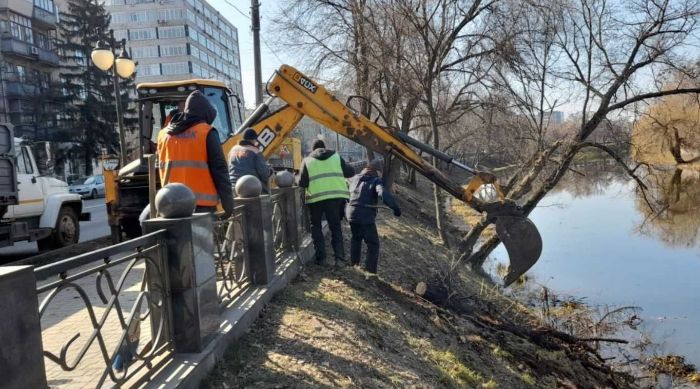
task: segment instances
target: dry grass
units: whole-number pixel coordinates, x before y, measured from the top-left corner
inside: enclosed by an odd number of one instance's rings
[[[209,388],[340,388],[499,388],[564,387],[595,388],[608,386],[610,377],[601,371],[584,367],[573,353],[543,349],[524,337],[498,329],[499,317],[506,315],[516,322],[526,324],[535,319],[526,306],[501,294],[499,289],[482,278],[462,268],[455,270],[454,277],[460,289],[458,304],[461,313],[457,314],[435,306],[409,292],[418,281],[449,264],[453,254],[439,244],[426,216],[425,206],[409,206],[405,199],[413,191],[403,188],[401,194],[404,216],[398,220],[386,214],[379,215],[378,227],[382,243],[378,278],[356,268],[307,267],[304,273],[273,300],[240,343],[231,348],[202,387]]]

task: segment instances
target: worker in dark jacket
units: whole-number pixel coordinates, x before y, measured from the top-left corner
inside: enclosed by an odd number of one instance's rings
[[[265,160],[257,145],[257,134],[254,129],[249,128],[244,131],[243,138],[238,144],[232,148],[228,155],[229,165],[229,176],[231,183],[234,188],[238,179],[245,175],[252,175],[258,178],[262,184],[264,193],[269,193],[268,180],[273,171]]]
[[[233,212],[233,194],[226,163],[216,129],[211,125],[216,117],[217,111],[200,91],[194,91],[188,97],[185,103],[184,112],[176,113],[169,124],[158,133],[157,153],[159,164],[159,172],[162,185],[179,182],[188,186],[194,192],[196,199],[196,212],[215,212],[217,206],[220,202],[227,216]]]
[[[334,252],[336,265],[345,261],[342,233],[340,222],[342,217],[340,210],[342,205],[346,203],[349,198],[348,186],[345,179],[354,176],[354,169],[345,162],[335,151],[326,149],[323,140],[316,140],[312,146],[312,152],[304,159],[300,171],[299,186],[306,188],[306,203],[309,207],[311,218],[311,230],[316,256],[316,264],[322,264],[325,260],[325,243],[321,223],[324,216],[327,220],[332,237],[331,241]]]
[[[367,246],[367,255],[365,265],[365,270],[371,273],[377,273],[379,251],[379,240],[375,221],[377,212],[377,205],[379,197],[389,208],[393,209],[394,216],[400,216],[401,212],[392,194],[385,189],[380,174],[382,170],[382,160],[375,159],[360,173],[350,179],[350,200],[346,212],[346,217],[350,223],[352,236],[350,257],[352,265],[359,265],[363,240]]]

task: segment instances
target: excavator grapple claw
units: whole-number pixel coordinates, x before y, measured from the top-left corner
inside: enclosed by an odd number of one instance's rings
[[[508,286],[514,282],[535,264],[539,258],[542,250],[542,239],[537,229],[531,220],[522,216],[498,216],[495,221],[496,231],[497,235],[504,245],[510,258],[510,264],[508,272],[504,278],[504,285]]]

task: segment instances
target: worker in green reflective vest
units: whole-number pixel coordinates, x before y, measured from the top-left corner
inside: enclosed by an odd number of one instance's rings
[[[344,207],[349,198],[348,186],[345,179],[353,176],[355,172],[335,151],[326,149],[324,142],[317,139],[313,144],[312,151],[303,161],[300,171],[299,186],[306,188],[306,203],[309,208],[311,219],[311,230],[315,251],[316,264],[322,265],[325,260],[325,243],[321,224],[323,217],[327,220],[332,237],[331,241],[334,253],[336,266],[345,262],[345,256],[342,233],[341,223]]]

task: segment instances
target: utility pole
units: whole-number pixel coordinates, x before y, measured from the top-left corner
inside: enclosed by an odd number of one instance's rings
[[[252,31],[253,31],[254,58],[255,86],[255,94],[256,106],[262,104],[262,82],[261,69],[260,46],[260,22],[259,9],[260,5],[258,0],[251,0]]]

